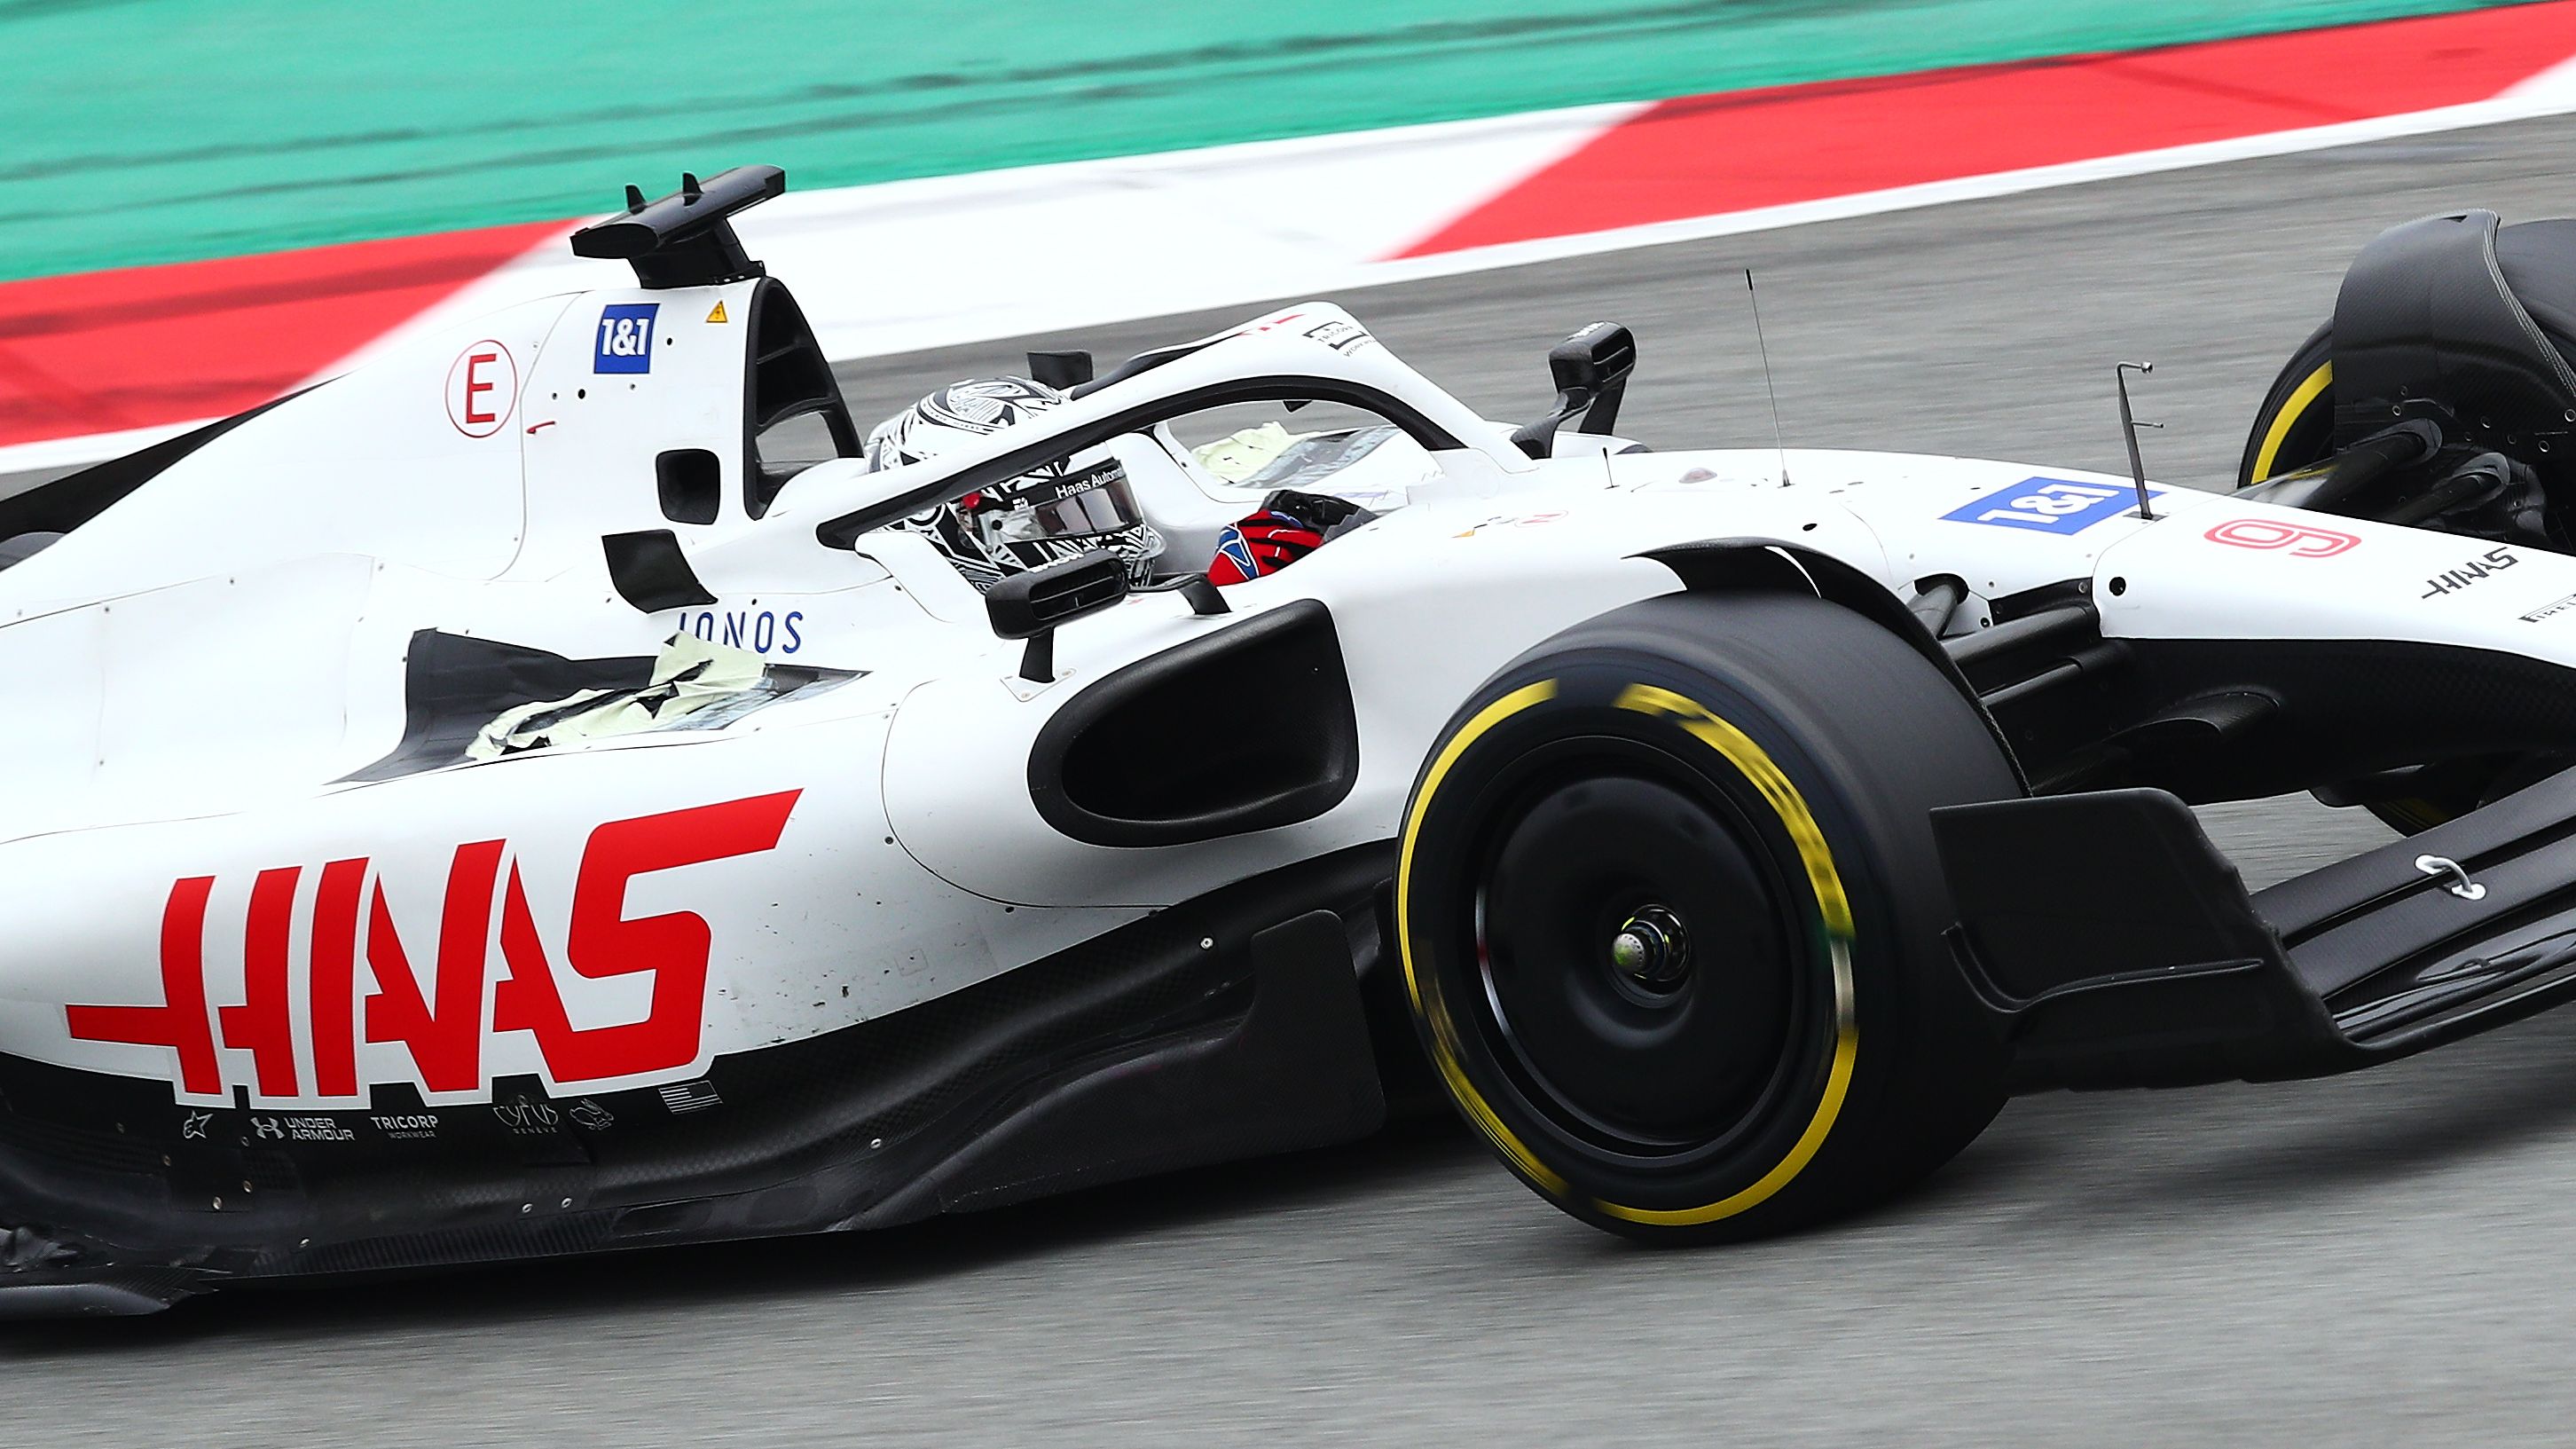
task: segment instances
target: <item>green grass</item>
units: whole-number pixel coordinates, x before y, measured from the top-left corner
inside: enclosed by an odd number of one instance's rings
[[[1558,0],[1165,0],[999,0],[978,6],[777,0],[731,5],[669,0],[459,0],[400,5],[281,0],[0,0],[0,54],[13,58],[0,94],[0,279],[198,258],[605,211],[629,179],[658,194],[681,170],[773,161],[805,188],[1277,137],[2180,41],[2470,8],[2466,0],[1663,0],[1623,8]]]

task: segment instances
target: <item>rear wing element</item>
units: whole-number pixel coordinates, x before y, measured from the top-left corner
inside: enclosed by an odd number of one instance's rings
[[[649,289],[718,285],[767,275],[764,265],[750,258],[730,225],[729,218],[786,191],[785,172],[776,166],[757,165],[731,168],[703,183],[693,174],[683,173],[681,189],[649,204],[638,187],[627,186],[627,212],[585,226],[570,237],[572,252],[582,257],[626,260],[633,266],[639,285]]]

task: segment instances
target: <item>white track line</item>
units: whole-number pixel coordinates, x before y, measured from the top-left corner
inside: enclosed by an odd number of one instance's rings
[[[98,434],[51,439],[0,447],[0,474],[81,466],[130,453],[211,421],[203,419],[188,422]],[[22,490],[0,487],[0,497]]]
[[[1372,263],[1364,285],[1451,275],[1676,242],[1748,233],[2095,182],[2498,124],[2576,111],[2576,61],[2570,61],[2491,100],[2422,111],[1913,185],[1805,202]]]
[[[792,285],[832,357],[844,360],[1098,326],[1165,314],[1233,307],[1670,243],[1757,232],[2576,112],[2576,60],[2566,61],[2484,102],[1657,223],[1390,260],[1383,257],[1643,108],[1608,106],[791,194],[743,221],[747,244]],[[532,297],[623,280],[623,266],[570,258],[557,237],[335,365],[334,374],[417,335]],[[0,472],[58,467],[112,457],[195,424],[0,447]]]

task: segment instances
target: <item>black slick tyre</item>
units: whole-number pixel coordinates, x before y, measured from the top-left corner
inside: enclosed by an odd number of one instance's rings
[[[2295,350],[2279,372],[2258,409],[2241,457],[2237,486],[2241,489],[2326,459],[2333,451],[2333,417],[2334,403],[2331,323],[2319,326]]]
[[[1934,807],[2014,796],[2016,777],[1978,712],[1908,643],[1858,615],[1810,596],[1662,596],[1590,620],[1521,657],[1464,704],[1429,757],[1406,811],[1396,906],[1405,978],[1417,1026],[1451,1100],[1521,1179],[1574,1217],[1621,1234],[1673,1243],[1728,1240],[1805,1226],[1903,1188],[1955,1155],[2000,1109],[2006,1054],[1947,957],[1948,905],[1927,815]]]
[[[2333,454],[2334,390],[2332,323],[2316,328],[2286,360],[2258,408],[2241,457],[2237,485],[2240,490],[2323,461]],[[2475,809],[2490,782],[2489,774],[2472,772],[2422,796],[2367,800],[2363,808],[2399,833],[2412,835]]]

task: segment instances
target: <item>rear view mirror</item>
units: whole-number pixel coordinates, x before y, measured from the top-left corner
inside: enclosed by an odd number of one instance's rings
[[[1030,379],[1064,392],[1094,380],[1095,364],[1088,350],[1056,350],[1052,351],[1031,351],[1027,355]]]
[[[1608,405],[1615,425],[1613,390],[1633,371],[1636,360],[1635,344],[1630,330],[1616,323],[1593,323],[1578,331],[1551,349],[1548,359],[1552,381],[1560,393],[1579,393]]]
[[[1511,438],[1530,458],[1550,458],[1558,428],[1579,418],[1579,431],[1595,434],[1608,434],[1615,426],[1626,383],[1637,362],[1633,334],[1618,323],[1596,322],[1574,333],[1550,351],[1548,358],[1551,380],[1558,394],[1551,414],[1516,431]]]
[[[1020,671],[1023,678],[1039,682],[1053,681],[1053,631],[1062,624],[1118,604],[1130,590],[1125,561],[1116,552],[1102,549],[1047,567],[1003,577],[986,595],[988,617],[997,638],[1029,640]]]

